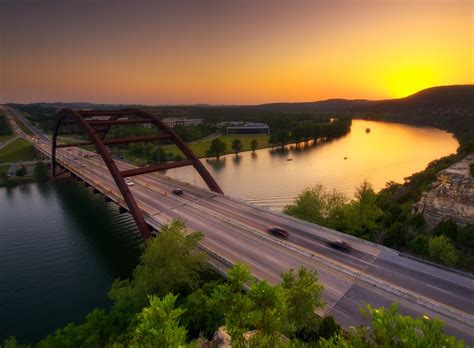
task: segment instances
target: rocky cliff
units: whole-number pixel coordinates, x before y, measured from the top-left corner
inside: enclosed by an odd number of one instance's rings
[[[451,219],[459,225],[462,226],[470,223],[474,223],[474,179],[469,170],[470,163],[474,163],[474,154],[470,154],[462,160],[439,173],[437,177],[437,181],[432,184],[429,191],[424,193],[419,202],[415,205],[413,210],[416,214],[421,212],[429,228],[436,226],[441,221],[445,219]]]

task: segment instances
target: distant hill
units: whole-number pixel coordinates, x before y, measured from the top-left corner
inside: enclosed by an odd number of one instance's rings
[[[373,101],[353,108],[353,110],[379,111],[388,112],[399,112],[408,111],[412,112],[419,111],[435,111],[455,109],[459,110],[474,111],[474,85],[453,85],[451,86],[444,86],[434,87],[422,90],[405,98],[377,101]]]
[[[450,131],[461,137],[474,139],[474,85],[454,85],[429,88],[404,98],[371,102],[365,105],[353,108],[351,111],[377,119],[381,119],[424,126],[432,126]]]
[[[461,136],[473,137],[474,131],[474,85],[454,85],[428,88],[404,98],[375,101],[361,100],[332,99],[323,101],[296,103],[275,103],[259,105],[255,107],[262,110],[299,113],[304,112],[333,112],[346,113],[358,117],[399,122],[417,125],[438,127],[455,133]]]
[[[381,112],[393,112],[423,110],[429,110],[433,111],[442,108],[460,108],[473,111],[474,107],[474,85],[454,85],[450,86],[442,86],[425,89],[405,98],[374,101],[359,99],[354,100],[342,99],[330,99],[322,101],[287,103],[273,103],[258,105],[257,108],[274,111],[291,112],[341,112],[345,111],[349,112],[358,111]]]
[[[354,108],[363,106],[371,102],[370,101],[361,99],[352,100],[342,99],[328,99],[328,100],[309,102],[301,102],[291,103],[289,102],[273,103],[258,105],[257,108],[271,111],[284,112],[313,112],[317,111],[326,112],[335,112],[346,111]]]
[[[38,102],[36,103],[25,104],[32,108],[47,108],[62,109],[66,108],[79,109],[117,109],[127,107],[126,105],[120,104],[98,104],[83,102]],[[19,104],[9,104],[13,106],[21,104]]]

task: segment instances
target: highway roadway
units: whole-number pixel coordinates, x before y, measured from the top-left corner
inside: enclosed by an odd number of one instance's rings
[[[365,323],[358,310],[367,303],[377,306],[387,306],[397,301],[401,313],[416,316],[426,315],[441,318],[446,324],[447,332],[465,340],[470,345],[474,345],[474,279],[470,276],[438,267],[400,255],[395,251],[331,230],[263,209],[233,198],[175,180],[158,173],[152,173],[129,178],[135,183],[130,188],[147,222],[156,228],[176,218],[183,219],[190,231],[200,231],[204,234],[203,247],[220,260],[230,264],[240,261],[248,265],[255,277],[275,283],[280,280],[280,272],[303,265],[318,272],[320,282],[324,285],[323,299],[326,305],[318,314],[322,315],[331,314],[345,328]],[[76,148],[58,149],[58,162],[70,171],[115,201],[119,205],[125,206],[123,200],[101,158],[97,154]],[[52,145],[46,137],[27,138],[45,154],[50,155]],[[282,226],[291,233],[287,241],[268,234],[267,227],[274,225]],[[351,252],[338,251],[329,246],[327,242],[336,239],[343,239],[353,247]],[[121,170],[130,169],[135,167],[122,161],[115,161]],[[172,193],[173,188],[180,188],[185,192],[181,197]]]

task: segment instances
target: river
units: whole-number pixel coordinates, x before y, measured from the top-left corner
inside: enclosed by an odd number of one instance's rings
[[[140,250],[140,238],[128,213],[120,215],[114,205],[104,203],[103,198],[70,178],[42,184],[30,184],[8,189],[0,187],[0,341],[11,335],[17,336],[21,342],[32,342],[70,322],[79,322],[95,307],[108,307],[107,292],[116,277],[128,277],[136,264]],[[219,160],[204,160],[205,164],[226,193],[272,209],[279,210],[294,199],[300,191],[309,186],[320,183],[329,189],[335,188],[351,196],[355,186],[367,178],[378,191],[389,180],[401,182],[404,177],[421,170],[432,160],[455,152],[458,144],[451,134],[433,128],[421,128],[389,123],[354,120],[350,134],[325,144],[308,144],[297,151],[292,145],[284,151],[259,150],[255,153],[242,153],[237,158],[233,155],[224,156]],[[204,185],[190,167],[167,171],[167,175],[199,185]]]
[[[247,201],[277,211],[293,201],[303,189],[320,183],[329,190],[335,189],[351,197],[355,191],[355,187],[367,179],[378,192],[388,181],[403,182],[404,178],[415,172],[423,170],[430,161],[454,153],[459,145],[456,139],[449,133],[438,129],[416,127],[393,123],[358,120],[353,120],[350,134],[324,144],[309,143],[300,145],[298,150],[295,145],[287,146],[284,151],[277,149],[260,149],[254,154],[250,152],[241,153],[238,157],[231,155],[222,156],[220,160],[208,159],[203,162],[226,194],[242,198]],[[167,171],[166,175],[201,186],[205,185],[197,173],[190,166]]]

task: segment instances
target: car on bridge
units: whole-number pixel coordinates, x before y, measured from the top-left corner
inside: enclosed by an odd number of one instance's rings
[[[337,240],[330,240],[326,243],[330,246],[336,249],[348,252],[352,250],[352,249],[351,245],[344,241],[340,239],[335,239]]]
[[[182,189],[178,188],[173,189],[173,194],[178,195],[183,195],[183,193],[184,193]]]
[[[278,226],[269,226],[268,228],[267,226],[267,231],[271,233],[273,235],[282,238],[288,238],[289,236],[289,232],[283,228]]]

